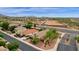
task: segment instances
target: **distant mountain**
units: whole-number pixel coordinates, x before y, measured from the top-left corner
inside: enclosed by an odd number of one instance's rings
[[[8,16],[1,14],[0,15],[0,19],[9,19],[9,16]]]
[[[0,18],[1,16],[5,17],[7,15],[0,14]]]

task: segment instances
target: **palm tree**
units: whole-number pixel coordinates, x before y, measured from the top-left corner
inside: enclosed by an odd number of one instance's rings
[[[45,44],[45,48],[47,44],[48,45],[50,46],[50,44],[48,44],[58,37],[58,32],[54,29],[49,29],[46,33],[44,42]]]

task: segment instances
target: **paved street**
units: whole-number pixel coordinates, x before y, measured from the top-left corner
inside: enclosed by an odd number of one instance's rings
[[[76,42],[76,40],[74,38],[76,34],[65,34],[62,38],[62,39],[59,44],[57,50],[58,51],[77,51]],[[66,42],[65,41],[69,38],[70,41],[68,45],[64,43]]]
[[[20,49],[23,51],[36,51],[38,50],[34,48],[28,45],[27,45],[24,43],[18,40],[17,40],[20,44],[19,50]],[[1,32],[0,33],[1,34],[5,35],[4,36],[4,40],[5,39],[10,42],[13,40],[14,40],[14,38],[7,35]]]
[[[41,26],[39,27],[50,28],[54,28],[59,31],[66,33],[70,33],[79,34],[79,31],[74,30],[65,28],[56,27],[50,26],[51,27],[47,26]]]
[[[56,28],[56,30],[66,33],[67,33],[79,34],[79,31],[70,29],[62,28]],[[71,34],[71,35],[72,35],[73,34]]]

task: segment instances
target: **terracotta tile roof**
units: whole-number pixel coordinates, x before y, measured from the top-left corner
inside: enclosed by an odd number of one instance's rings
[[[32,34],[36,32],[38,32],[38,30],[34,29],[27,29],[23,31],[24,36],[25,35]]]

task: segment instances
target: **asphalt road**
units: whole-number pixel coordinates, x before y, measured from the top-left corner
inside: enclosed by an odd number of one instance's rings
[[[62,39],[59,44],[57,50],[58,51],[77,51],[76,40],[74,38],[76,34],[71,34],[73,35],[69,34],[65,34],[62,38]],[[69,39],[70,41],[70,43],[68,44],[69,45],[65,44],[66,39]]]
[[[79,34],[79,31],[74,30],[65,28],[57,27],[49,26],[51,27],[47,26],[41,26],[39,27],[50,28],[54,28],[59,31],[67,33],[70,33]]]
[[[17,41],[21,44],[20,45],[19,49],[21,49],[23,51],[38,51],[38,50],[22,42],[18,40]],[[17,39],[14,39],[14,38],[7,35],[1,32],[0,33],[0,34],[4,35],[4,39],[5,39],[9,42],[13,41],[11,40],[15,40]]]
[[[70,33],[79,34],[79,31],[74,30],[70,29],[62,28],[56,28],[56,30],[67,33]]]

